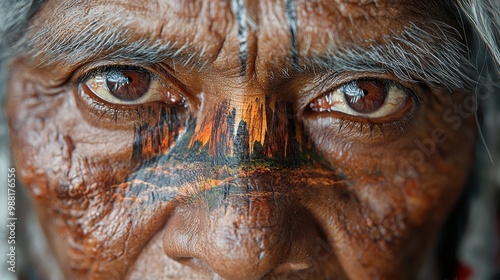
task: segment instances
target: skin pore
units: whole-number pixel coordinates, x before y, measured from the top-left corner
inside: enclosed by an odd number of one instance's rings
[[[443,221],[461,191],[471,166],[476,135],[472,114],[459,114],[473,107],[464,102],[471,95],[469,71],[455,18],[445,7],[432,1],[254,1],[66,1],[47,0],[32,19],[19,55],[12,63],[7,107],[15,165],[34,202],[41,224],[62,269],[68,278],[115,279],[211,279],[219,277],[227,279],[372,279],[415,278]],[[346,94],[353,105],[343,99]]]

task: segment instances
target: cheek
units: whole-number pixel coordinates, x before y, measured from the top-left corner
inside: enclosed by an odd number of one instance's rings
[[[19,171],[21,180],[29,191],[36,204],[41,221],[50,236],[58,236],[58,241],[53,242],[55,248],[65,266],[87,270],[92,263],[90,259],[100,253],[95,247],[114,231],[116,241],[105,245],[113,248],[117,242],[122,242],[133,224],[125,222],[130,218],[130,207],[113,207],[114,202],[118,205],[122,201],[114,196],[117,182],[123,182],[136,164],[131,161],[132,155],[133,131],[119,130],[112,133],[105,129],[95,127],[88,123],[76,108],[73,93],[69,91],[56,91],[43,85],[43,81],[36,80],[23,72],[23,67],[13,67],[12,73],[17,77],[10,83],[7,104],[7,112],[11,133],[12,151],[14,162]]]
[[[23,81],[30,91],[22,88],[16,87],[17,83],[12,84],[7,105],[11,131],[11,139],[15,163],[20,169],[23,182],[30,188],[35,198],[42,198],[52,193],[66,197],[83,195],[90,191],[91,186],[113,183],[112,178],[123,178],[131,169],[133,165],[131,161],[133,134],[126,131],[116,131],[111,135],[104,129],[99,129],[89,125],[73,106],[74,100],[71,92],[62,91],[48,94],[49,89],[36,85],[36,81]]]
[[[471,106],[466,104],[469,100],[466,94],[459,92],[450,93],[443,91],[430,94],[422,99],[416,110],[403,122],[392,125],[375,125],[368,130],[369,125],[359,127],[349,124],[344,124],[347,128],[338,129],[339,121],[331,118],[315,119],[306,119],[306,126],[313,144],[331,168],[344,175],[346,179],[354,181],[356,185],[366,185],[360,178],[368,178],[366,183],[370,183],[374,179],[384,181],[391,185],[405,185],[405,182],[414,181],[417,189],[427,186],[441,185],[440,190],[447,186],[461,186],[467,175],[473,159],[473,148],[477,139],[474,115],[471,111]],[[461,107],[465,112],[453,113],[457,106]]]
[[[476,136],[473,115],[469,112],[461,121],[461,125],[456,127],[447,122],[447,111],[459,102],[465,100],[464,95],[457,93],[455,98],[443,96],[432,100],[426,100],[412,124],[404,127],[404,132],[392,140],[390,135],[370,137],[360,137],[357,131],[349,137],[337,129],[326,129],[316,130],[312,121],[306,122],[311,140],[330,167],[339,174],[346,186],[343,196],[333,197],[326,191],[318,196],[321,200],[315,200],[311,207],[325,221],[330,221],[327,225],[329,234],[338,248],[340,262],[350,271],[359,271],[364,267],[363,263],[386,268],[389,271],[397,267],[414,271],[425,254],[435,235],[439,230],[444,219],[461,192],[472,164]],[[362,250],[365,254],[355,254]],[[346,251],[340,248],[353,248]],[[339,219],[331,219],[333,215]]]
[[[136,115],[116,119],[110,112],[100,113],[81,97],[76,90],[63,88],[56,90],[43,84],[43,80],[28,71],[20,63],[12,68],[12,75],[17,78],[10,83],[7,105],[14,161],[22,181],[29,191],[36,204],[38,214],[62,266],[73,271],[67,275],[84,275],[94,268],[96,262],[107,264],[107,270],[94,272],[114,278],[120,278],[124,269],[122,264],[131,262],[150,237],[163,223],[166,218],[166,199],[149,191],[151,186],[136,185],[136,176],[150,176],[147,170],[134,171],[144,161],[169,149],[185,121],[182,114],[172,122],[175,111],[163,108],[146,108],[158,112],[157,119],[142,117],[139,122]],[[168,193],[162,190],[152,188],[158,193]],[[169,176],[157,176],[163,180]],[[112,266],[117,263],[122,265]]]
[[[363,277],[371,274],[376,275],[382,271],[391,278],[397,278],[397,275],[416,274],[447,214],[459,195],[467,177],[471,162],[459,163],[463,157],[452,162],[440,162],[436,164],[423,165],[418,168],[404,169],[396,172],[406,172],[404,177],[394,176],[391,172],[397,165],[379,166],[388,172],[376,174],[367,174],[369,170],[353,171],[342,170],[343,180],[331,188],[322,188],[307,198],[309,211],[321,222],[338,260],[348,275]],[[442,165],[453,172],[442,172],[443,168],[436,165]],[[471,149],[468,154],[462,156],[471,157]]]

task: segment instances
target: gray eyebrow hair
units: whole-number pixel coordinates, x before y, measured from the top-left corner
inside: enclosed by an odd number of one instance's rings
[[[352,45],[339,47],[335,44],[336,40],[331,38],[331,43],[327,51],[309,50],[314,54],[306,57],[301,71],[325,69],[335,72],[371,72],[392,73],[401,80],[414,83],[425,82],[433,86],[444,86],[450,89],[462,89],[471,90],[477,85],[478,77],[477,71],[469,59],[469,49],[459,39],[461,34],[454,27],[442,22],[435,21],[424,27],[412,23],[402,33],[386,35],[382,43],[370,44],[366,46]]]
[[[189,43],[182,44],[145,37],[133,40],[129,30],[125,28],[116,20],[112,22],[106,22],[95,19],[86,26],[75,32],[66,33],[65,30],[53,25],[43,26],[35,31],[29,29],[14,46],[17,55],[35,59],[39,63],[38,66],[44,66],[55,62],[65,65],[87,62],[96,57],[119,61],[144,64],[153,64],[170,59],[185,66],[190,64],[197,65],[201,70],[209,61],[203,59],[204,48],[196,51]],[[76,21],[67,24],[77,26],[77,25]]]
[[[328,49],[324,50],[302,49],[301,64],[298,71],[321,70],[336,72],[357,72],[392,73],[402,80],[410,82],[426,82],[435,86],[443,85],[450,89],[472,89],[478,79],[476,71],[468,59],[468,48],[459,41],[460,33],[454,28],[442,22],[434,22],[426,26],[411,24],[400,33],[387,34],[382,42],[373,43],[367,46],[336,44],[339,40],[332,33]],[[80,30],[68,33],[56,26],[44,27],[35,31],[29,29],[16,48],[24,55],[36,58],[41,65],[58,62],[64,65],[86,62],[98,57],[114,61],[141,64],[153,64],[170,59],[174,65],[180,64],[201,70],[211,61],[203,55],[203,49],[196,49],[188,43],[166,42],[145,37],[132,42],[128,29],[123,27],[119,22],[106,22],[95,20]],[[246,70],[246,61],[241,63],[246,54],[246,37],[240,37],[240,71]],[[292,48],[291,62],[294,72],[294,49],[299,53],[297,48]],[[282,69],[280,75],[286,75],[289,69]],[[243,53],[241,48],[244,41]]]

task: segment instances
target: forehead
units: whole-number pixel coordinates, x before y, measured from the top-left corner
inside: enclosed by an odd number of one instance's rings
[[[368,44],[385,40],[383,36],[400,32],[415,22],[423,25],[427,21],[446,18],[448,16],[439,1],[403,0],[398,1],[370,0],[335,0],[331,1],[313,0],[268,0],[264,1],[252,0],[199,1],[185,0],[141,1],[69,1],[55,0],[47,2],[42,10],[41,25],[58,23],[58,32],[73,32],[84,29],[94,29],[95,33],[111,27],[120,29],[135,39],[146,37],[184,48],[193,48],[193,51],[202,52],[211,62],[240,50],[241,38],[245,36],[245,46],[254,57],[267,61],[271,61],[283,55],[287,56],[295,43],[300,55],[320,53],[334,42],[339,46],[354,44]],[[96,39],[89,36],[88,40]]]

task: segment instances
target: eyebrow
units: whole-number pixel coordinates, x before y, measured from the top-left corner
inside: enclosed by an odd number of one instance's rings
[[[187,39],[183,42],[161,38],[162,29],[159,30],[160,34],[140,34],[136,30],[129,28],[121,18],[110,19],[100,14],[95,15],[87,12],[83,8],[76,7],[72,17],[67,18],[62,24],[54,24],[49,20],[30,27],[27,31],[18,41],[14,48],[17,56],[21,56],[32,59],[36,65],[40,67],[57,64],[66,67],[91,61],[96,59],[120,63],[153,64],[168,61],[172,62],[174,68],[178,64],[200,70],[215,60],[218,55],[206,56],[208,45],[197,46]],[[240,21],[239,31],[240,49],[239,57],[241,64],[241,72],[245,75],[246,68],[247,52],[241,49],[247,50],[246,40],[247,34],[245,22],[247,21],[246,11],[241,11],[243,0],[233,0],[239,13]],[[156,39],[154,35],[160,35]],[[131,11],[124,9],[127,13]],[[67,7],[72,7],[70,3]],[[224,40],[218,43],[222,44]]]
[[[460,32],[446,23],[434,21],[423,27],[413,23],[401,33],[386,35],[382,43],[376,43],[365,46],[353,45],[341,46],[331,43],[327,51],[310,51],[315,54],[304,57],[302,71],[306,71],[318,69],[326,69],[333,72],[365,72],[392,73],[401,80],[414,83],[425,82],[433,86],[444,86],[451,90],[456,89],[464,89],[469,90],[473,88],[477,80],[477,71],[468,58],[468,48],[459,40]]]
[[[43,26],[36,30],[29,30],[18,42],[16,46],[18,55],[32,58],[41,66],[59,63],[65,66],[91,61],[96,58],[122,62],[128,62],[140,64],[153,64],[168,60],[185,65],[197,65],[201,70],[210,60],[204,56],[205,48],[198,49],[187,43],[181,44],[176,42],[144,36],[134,40],[131,31],[118,23],[100,21],[96,20],[79,29],[74,29],[68,32],[58,26]],[[66,24],[77,26],[76,22],[70,22]]]
[[[365,46],[354,44],[337,44],[338,41],[333,34],[326,50],[298,50],[296,18],[293,8],[293,0],[288,0],[289,5],[287,10],[291,37],[291,55],[283,60],[289,60],[294,71],[368,72],[377,73],[391,73],[403,81],[414,82],[426,82],[433,86],[444,86],[450,89],[472,89],[477,81],[477,72],[469,60],[467,47],[459,40],[460,34],[456,29],[445,23],[436,21],[423,26],[412,23],[401,32],[386,35],[382,42],[375,42]],[[205,56],[204,48],[196,50],[193,45],[148,38],[132,40],[128,30],[117,24],[102,22],[90,24],[80,30],[67,33],[54,31],[49,28],[41,28],[33,33],[29,33],[20,41],[19,50],[25,55],[36,58],[41,64],[59,63],[67,65],[90,61],[95,58],[142,64],[152,64],[170,60],[174,64],[180,64],[201,70],[210,62],[210,58]],[[242,42],[246,47],[246,41],[240,36],[239,41],[240,45],[238,57],[241,65],[240,74],[245,74],[246,64],[246,52],[241,49]],[[286,77],[289,69],[280,69]]]

